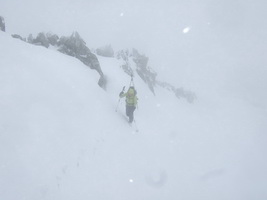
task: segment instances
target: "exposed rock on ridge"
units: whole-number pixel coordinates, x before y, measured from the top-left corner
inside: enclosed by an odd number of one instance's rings
[[[166,82],[157,80],[157,73],[152,70],[148,65],[149,58],[145,55],[141,55],[136,49],[133,49],[130,53],[128,49],[126,50],[122,50],[118,52],[116,58],[118,59],[122,59],[124,62],[121,67],[129,76],[134,75],[135,71],[147,85],[153,94],[156,95],[155,88],[158,86],[168,90],[174,93],[177,98],[182,98],[186,99],[189,103],[193,103],[196,99],[196,95],[192,92],[184,89],[182,87],[178,88]],[[131,66],[136,66],[134,67]]]
[[[1,15],[0,18],[0,30],[4,32],[5,32],[5,21],[3,17]]]
[[[31,33],[27,38],[27,42],[33,44],[43,46],[47,48],[51,46],[55,47],[60,52],[78,59],[84,64],[92,69],[96,70],[99,73],[100,77],[98,84],[100,87],[105,88],[106,86],[106,80],[101,68],[98,60],[96,56],[90,50],[86,45],[85,41],[84,41],[78,33],[79,32],[75,32],[70,36],[68,37],[64,36],[60,37],[55,34],[49,33],[43,33],[43,32],[38,34],[36,38],[34,38]]]

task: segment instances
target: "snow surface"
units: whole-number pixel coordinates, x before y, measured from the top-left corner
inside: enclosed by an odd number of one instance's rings
[[[98,57],[102,68],[108,79],[107,91],[102,90],[97,84],[98,74],[74,58],[62,54],[56,51],[28,44],[12,38],[7,34],[0,31],[0,178],[0,200],[34,200],[38,199],[61,200],[83,200],[87,199],[102,200],[166,200],[215,200],[267,200],[267,170],[266,149],[267,115],[265,109],[256,106],[238,97],[205,93],[198,95],[198,101],[191,105],[182,99],[178,99],[171,93],[161,88],[156,88],[156,96],[153,95],[139,77],[135,76],[135,84],[138,91],[139,103],[135,116],[139,132],[135,132],[127,123],[124,116],[124,100],[118,101],[118,94],[123,86],[128,86],[130,79],[120,68],[121,61],[113,58]],[[118,113],[114,112],[119,102]]]

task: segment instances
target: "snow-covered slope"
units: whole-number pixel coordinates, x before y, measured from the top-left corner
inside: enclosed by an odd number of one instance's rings
[[[201,96],[194,105],[178,99],[171,93],[160,88],[156,88],[156,97],[152,94],[139,77],[135,76],[135,85],[138,91],[139,107],[135,114],[139,133],[127,124],[124,115],[124,99],[119,102],[118,112],[114,112],[119,101],[118,94],[124,85],[128,86],[130,79],[120,68],[120,61],[112,58],[99,57],[100,64],[108,80],[107,91],[102,90],[97,84],[98,74],[74,58],[59,53],[59,52],[32,45],[13,39],[7,34],[0,32],[0,198],[7,200],[23,199],[28,200],[44,199],[55,200],[83,200],[87,199],[106,200],[168,199],[173,200],[181,199],[186,200],[209,200],[266,199],[267,172],[266,149],[266,111],[254,107],[241,99],[215,95]]]

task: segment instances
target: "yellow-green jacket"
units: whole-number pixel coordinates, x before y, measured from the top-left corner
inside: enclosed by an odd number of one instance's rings
[[[131,106],[135,106],[137,105],[137,101],[138,99],[136,95],[136,90],[135,92],[134,88],[129,88],[129,90],[125,93],[121,92],[120,94],[120,98],[125,97],[126,97],[126,105]]]

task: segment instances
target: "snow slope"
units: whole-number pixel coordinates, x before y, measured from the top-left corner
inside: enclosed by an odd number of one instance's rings
[[[120,100],[117,114],[115,110],[118,102],[118,94],[124,85],[128,86],[130,79],[120,68],[120,61],[112,58],[98,57],[102,68],[108,79],[107,91],[102,90],[97,84],[98,74],[73,58],[43,47],[33,46],[12,38],[5,33],[0,32],[0,178],[0,198],[7,200],[34,200],[38,199],[61,200],[87,199],[108,200],[135,200],[140,199],[167,200],[215,200],[260,200],[267,199],[267,176],[266,145],[267,117],[266,110],[256,107],[237,97],[209,95],[204,97],[201,93],[196,103],[189,104],[183,100],[178,100],[172,93],[157,87],[155,97],[136,75],[135,82],[139,99],[139,107],[135,114],[139,132],[135,132],[126,122],[124,115],[124,100]]]

